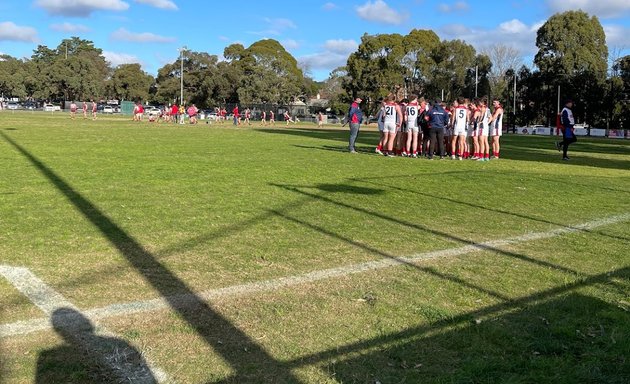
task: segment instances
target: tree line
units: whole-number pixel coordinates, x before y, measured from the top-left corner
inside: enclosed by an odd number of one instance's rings
[[[534,59],[535,70],[521,64],[518,52],[504,45],[494,45],[480,52],[463,40],[442,40],[431,30],[413,30],[407,35],[393,34],[363,35],[356,51],[349,55],[346,65],[332,71],[328,79],[322,82],[315,82],[280,43],[272,39],[259,40],[246,48],[240,44],[232,44],[224,49],[223,58],[203,52],[184,50],[179,58],[159,69],[155,77],[143,71],[139,64],[123,64],[113,68],[93,42],[76,37],[65,39],[54,49],[39,45],[30,58],[17,59],[7,55],[0,56],[0,92],[6,96],[56,101],[67,100],[100,100],[115,99],[167,104],[179,101],[182,71],[185,103],[193,103],[204,108],[238,103],[243,105],[264,104],[287,105],[299,99],[304,100],[320,92],[327,98],[333,113],[342,114],[353,97],[360,96],[365,100],[368,113],[375,111],[381,98],[394,91],[401,98],[413,92],[426,97],[452,100],[460,95],[471,99],[477,96],[498,97],[504,104],[510,125],[554,124],[558,98],[572,97],[575,101],[574,113],[578,121],[596,126],[620,127],[629,111],[630,75],[630,56],[615,58],[609,69],[609,54],[603,29],[598,19],[581,11],[569,11],[551,16],[537,32],[536,43],[538,50]]]

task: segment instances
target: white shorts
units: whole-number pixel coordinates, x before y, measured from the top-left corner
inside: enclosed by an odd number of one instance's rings
[[[416,133],[419,132],[419,127],[417,126],[407,126],[407,132],[412,132]]]
[[[453,133],[456,136],[461,136],[459,135],[465,136],[467,132],[467,129],[464,127],[459,128],[455,127]]]
[[[488,136],[489,131],[489,127],[484,127],[483,125],[480,127],[478,127],[478,137],[484,136]]]
[[[502,136],[502,128],[492,128],[490,134],[492,136]]]
[[[383,131],[386,132],[395,133],[397,127],[395,122],[385,122],[384,124]]]

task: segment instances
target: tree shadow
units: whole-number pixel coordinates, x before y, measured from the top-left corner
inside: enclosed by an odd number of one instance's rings
[[[54,329],[63,339],[65,343],[60,346],[41,352],[38,357],[35,384],[61,383],[141,383],[152,384],[157,382],[147,363],[139,351],[125,341],[117,338],[97,335],[93,326],[80,312],[70,308],[60,308],[53,312],[51,320]]]
[[[630,314],[615,306],[594,298],[575,293],[571,293],[539,304],[522,308],[518,311],[477,322],[469,322],[463,327],[433,336],[427,336],[425,332],[407,332],[387,340],[381,340],[375,351],[371,351],[349,359],[337,358],[324,361],[325,369],[333,374],[336,380],[345,383],[399,383],[406,382],[503,383],[507,382],[616,383],[626,382],[630,376],[630,363],[627,337],[630,333]],[[439,320],[442,315],[427,308],[423,315],[427,321]]]

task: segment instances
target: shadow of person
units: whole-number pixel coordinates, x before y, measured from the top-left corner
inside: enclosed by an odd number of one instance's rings
[[[126,341],[113,337],[97,335],[93,326],[88,319],[79,312],[70,308],[60,308],[53,312],[51,320],[53,328],[64,339],[64,344],[41,352],[38,358],[37,365],[36,384],[67,383],[158,383],[148,365],[140,353]]]

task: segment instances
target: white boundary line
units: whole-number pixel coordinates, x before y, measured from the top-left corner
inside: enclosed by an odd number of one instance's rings
[[[417,254],[406,257],[379,260],[315,271],[303,274],[264,281],[237,285],[201,292],[197,296],[207,300],[230,297],[235,297],[277,290],[283,288],[371,271],[433,259],[453,257],[488,250],[496,250],[506,246],[557,237],[563,235],[596,228],[630,220],[630,212],[569,227],[564,227],[541,232],[536,232],[514,237],[472,244],[456,248],[446,249]],[[178,300],[184,302],[190,299],[191,295],[175,295],[168,300],[164,298],[115,304],[104,307],[86,310],[82,313],[93,322],[111,317],[161,310],[169,308],[169,301]],[[51,328],[48,319],[34,319],[0,325],[0,339],[13,336],[18,336]]]
[[[77,308],[26,268],[0,265],[0,275],[4,276],[10,283],[48,316],[44,319],[37,319],[38,326],[47,329],[51,327],[51,317],[57,309],[68,308],[73,310],[72,316],[65,318],[60,317],[55,320],[60,327],[67,328],[67,337],[72,337],[72,343],[77,344],[86,351],[92,351],[97,353],[103,362],[112,368],[115,373],[121,376],[120,379],[137,383],[154,383],[153,377],[160,383],[168,381],[168,375],[145,357],[146,367],[141,367],[134,363],[130,364],[125,360],[134,356],[136,352],[120,342],[116,347],[114,351],[106,340],[120,337],[101,326],[87,331],[81,327],[76,327],[77,321],[82,322],[86,320],[80,318],[86,315],[82,313]]]

